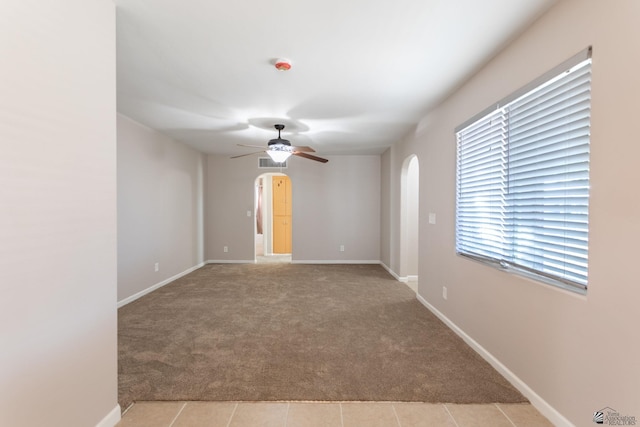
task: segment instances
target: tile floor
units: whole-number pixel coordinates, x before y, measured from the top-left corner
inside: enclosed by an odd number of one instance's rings
[[[378,403],[336,402],[254,402],[139,402],[130,407],[124,414],[118,427],[243,427],[251,426],[270,427],[413,427],[423,426],[448,427],[536,427],[553,426],[550,422],[545,418],[530,404],[442,404],[382,402]]]

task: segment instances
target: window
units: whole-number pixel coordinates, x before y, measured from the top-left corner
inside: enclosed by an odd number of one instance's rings
[[[456,129],[457,153],[456,253],[579,292],[586,292],[588,275],[588,230],[591,52],[589,48],[559,66],[531,84]]]

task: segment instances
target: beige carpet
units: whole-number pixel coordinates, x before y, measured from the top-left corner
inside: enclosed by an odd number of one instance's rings
[[[396,281],[379,265],[210,264],[120,309],[119,314],[119,403],[123,409],[136,400],[272,401],[276,400],[407,401],[462,403],[525,402],[525,398],[438,319],[420,304],[407,286]]]

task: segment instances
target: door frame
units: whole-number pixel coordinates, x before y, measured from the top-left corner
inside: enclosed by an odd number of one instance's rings
[[[291,176],[287,174],[279,172],[264,172],[255,177],[254,184],[254,214],[253,229],[254,243],[253,247],[254,253],[254,263],[257,259],[256,243],[257,241],[257,224],[258,202],[259,179],[263,177],[262,212],[263,242],[263,250],[264,255],[273,255],[273,246],[272,227],[273,223],[272,200],[272,178],[275,176],[287,176],[293,185]],[[293,208],[292,210],[292,219],[293,217]],[[293,242],[292,244],[292,253],[293,251]],[[293,226],[292,233],[293,235]]]

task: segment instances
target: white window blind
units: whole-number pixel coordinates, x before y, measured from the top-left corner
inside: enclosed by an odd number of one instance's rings
[[[578,56],[535,83],[534,87],[499,104],[497,108],[465,125],[456,132],[458,147],[457,170],[456,246],[458,253],[539,278],[562,286],[584,291],[588,281],[588,226],[591,58],[589,49],[582,57]]]

